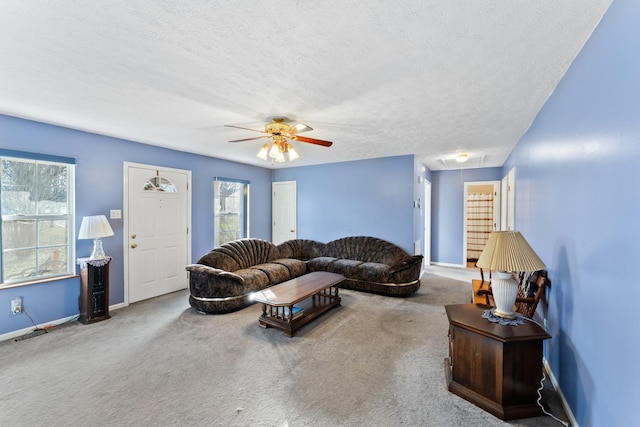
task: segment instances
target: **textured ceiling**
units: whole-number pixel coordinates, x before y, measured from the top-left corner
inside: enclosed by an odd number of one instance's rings
[[[68,0],[1,0],[0,5],[0,113],[259,166],[278,168],[409,154],[415,154],[434,171],[459,166],[449,160],[458,152],[468,152],[470,158],[481,158],[483,167],[501,166],[596,27],[612,0],[542,0],[516,1],[409,0],[401,2],[382,0],[302,0],[238,1],[118,0],[102,1]],[[332,148],[294,142],[301,159],[276,165],[255,157],[262,140],[231,144],[228,140],[258,136],[253,132],[224,127],[230,125],[261,129],[272,116],[285,116],[315,128],[304,136],[334,141]]]

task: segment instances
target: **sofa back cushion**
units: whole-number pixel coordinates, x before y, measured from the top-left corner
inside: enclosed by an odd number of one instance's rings
[[[260,239],[250,238],[232,241],[215,248],[198,260],[198,264],[203,264],[212,267],[227,271],[234,271],[251,267],[260,264],[267,263],[278,258],[278,250],[273,243]]]
[[[305,239],[293,239],[284,242],[277,246],[281,258],[292,258],[305,261],[325,255],[325,244],[317,241]]]
[[[325,256],[329,256],[337,258],[356,260],[367,262],[386,264],[393,266],[405,259],[411,257],[408,253],[393,243],[378,238],[365,236],[353,236],[335,240],[326,244]]]

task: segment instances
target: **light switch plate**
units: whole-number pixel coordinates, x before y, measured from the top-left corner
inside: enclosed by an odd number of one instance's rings
[[[121,219],[121,210],[110,210],[110,219]]]

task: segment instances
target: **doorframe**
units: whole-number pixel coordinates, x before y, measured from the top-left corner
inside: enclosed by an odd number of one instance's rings
[[[493,180],[491,181],[480,181],[464,182],[463,205],[463,243],[462,248],[463,252],[462,259],[462,263],[463,267],[467,268],[467,220],[468,215],[467,208],[468,210],[467,201],[470,186],[488,185],[493,185],[494,199],[494,203],[493,207],[494,215],[494,231],[499,230],[501,221],[500,219],[501,215],[501,180]]]
[[[431,263],[431,189],[431,182],[425,179],[424,182],[424,201],[423,210],[424,214],[423,255],[423,266],[428,267]]]
[[[501,208],[501,230],[515,230],[515,166],[501,179],[502,186],[501,193],[502,193]]]
[[[128,192],[129,184],[128,174],[129,168],[133,167],[178,173],[185,173],[187,176],[187,223],[188,230],[187,237],[187,259],[190,263],[192,255],[192,224],[191,220],[192,216],[192,171],[188,170],[123,161],[123,212],[122,216],[123,220],[123,258],[124,280],[124,301],[122,307],[129,306],[129,261],[128,257],[129,231],[129,220],[128,216],[129,208],[128,202],[129,190]]]

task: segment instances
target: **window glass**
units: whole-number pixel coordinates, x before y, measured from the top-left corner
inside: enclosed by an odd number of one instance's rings
[[[72,223],[73,165],[69,164],[8,157],[0,157],[0,172],[1,176],[0,195],[0,212],[2,217],[0,263],[0,283],[7,284],[64,274],[73,274],[75,270],[73,262]]]
[[[175,186],[171,181],[166,178],[158,176],[156,176],[147,180],[144,187],[144,191],[150,191],[165,192],[174,193],[178,191]]]
[[[249,183],[244,181],[225,179],[216,179],[214,182],[214,238],[215,246],[219,246],[224,243],[235,240],[249,237],[248,220]]]

